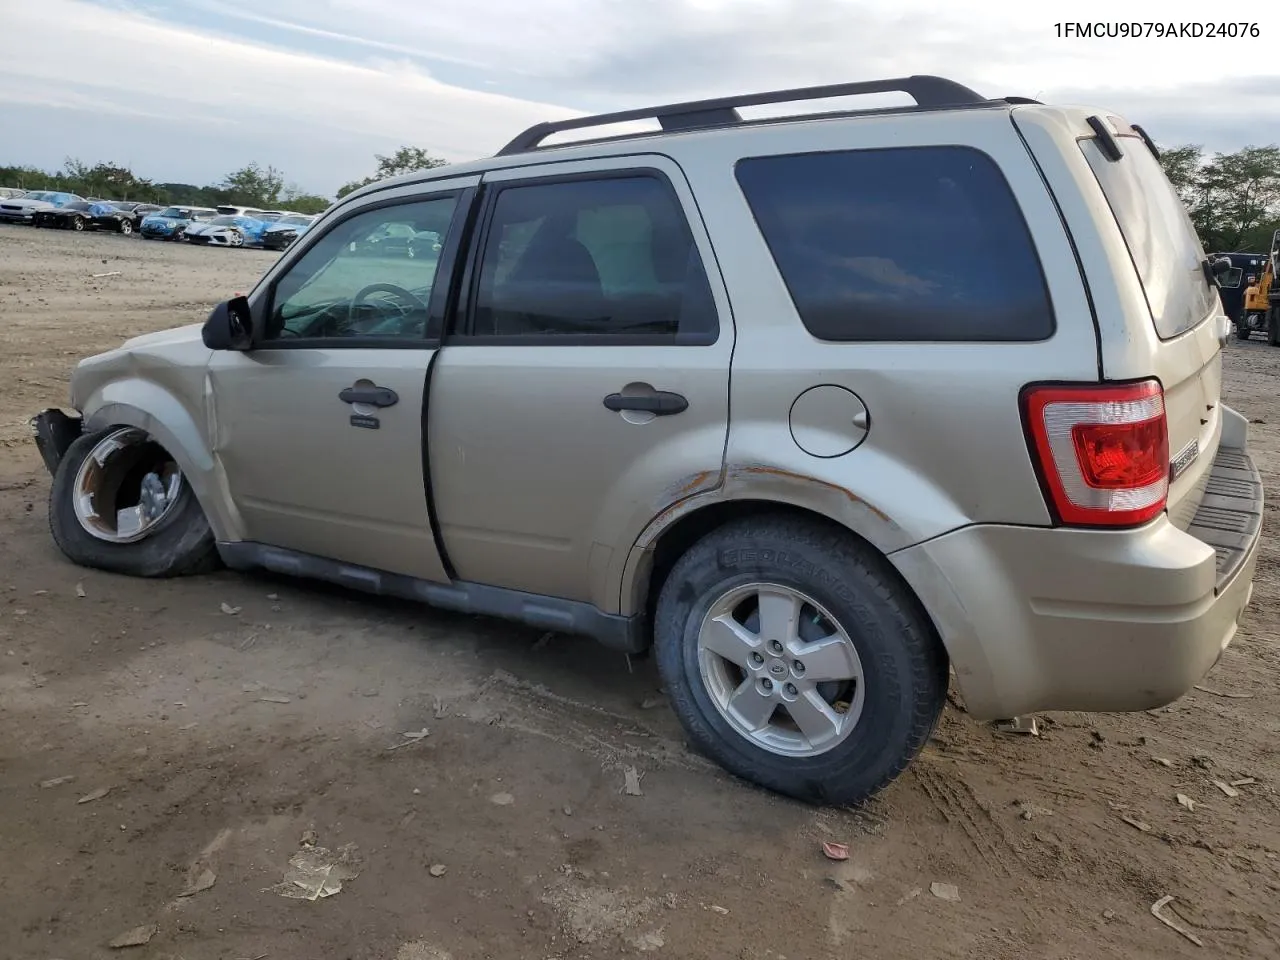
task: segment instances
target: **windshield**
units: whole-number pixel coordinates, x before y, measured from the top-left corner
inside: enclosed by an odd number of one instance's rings
[[[219,216],[210,221],[211,225],[237,225],[239,221],[239,218],[232,216]]]
[[[1117,221],[1144,290],[1154,326],[1162,339],[1170,339],[1196,326],[1213,311],[1217,290],[1209,285],[1204,273],[1205,253],[1185,207],[1164,172],[1158,160],[1137,136],[1119,136],[1124,156],[1118,161],[1110,161],[1103,155],[1095,139],[1082,140],[1080,144]]]
[[[186,217],[187,211],[174,207],[170,207],[156,214],[157,217],[172,218],[176,218],[181,219]]]
[[[85,211],[89,210],[93,205],[84,201],[75,201],[65,204],[63,209]]]
[[[308,225],[312,222],[310,218],[302,216],[285,216],[280,218],[276,221],[277,225]]]

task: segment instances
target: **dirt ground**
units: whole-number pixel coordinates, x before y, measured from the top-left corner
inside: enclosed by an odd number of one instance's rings
[[[45,520],[48,484],[25,421],[42,407],[66,403],[66,376],[76,360],[142,332],[201,320],[215,301],[249,288],[275,255],[0,226],[0,957],[45,960],[131,959],[412,960],[658,956],[689,958],[986,958],[994,960],[1280,956],[1280,617],[1275,511],[1280,499],[1280,350],[1234,340],[1227,351],[1226,400],[1253,419],[1253,446],[1269,490],[1267,531],[1251,610],[1223,660],[1199,689],[1167,709],[1131,715],[1052,715],[1039,738],[1000,735],[951,706],[926,754],[867,810],[810,809],[741,784],[690,752],[659,693],[654,668],[570,639],[278,578],[227,573],[173,582],[142,582],[72,567],[53,546]],[[340,893],[308,902],[277,893],[295,854],[339,856]],[[820,854],[824,839],[849,844],[849,860],[833,864]],[[147,945],[113,951],[110,941],[139,926]],[[1171,895],[1165,914],[1201,944],[1160,923],[1149,908]],[[622,791],[628,764],[641,773],[641,797]]]

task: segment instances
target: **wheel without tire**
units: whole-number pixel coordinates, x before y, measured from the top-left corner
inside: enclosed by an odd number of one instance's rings
[[[131,427],[115,427],[82,436],[70,445],[58,467],[50,493],[49,517],[52,536],[63,553],[76,564],[141,577],[172,577],[214,570],[219,562],[212,531],[191,488],[171,456],[144,431]]]
[[[849,805],[863,803],[899,775],[929,739],[946,702],[948,659],[927,618],[886,560],[842,531],[815,521],[767,516],[735,522],[708,534],[678,561],[660,592],[655,621],[657,663],[674,709],[695,745],[731,772],[763,787],[805,801]]]

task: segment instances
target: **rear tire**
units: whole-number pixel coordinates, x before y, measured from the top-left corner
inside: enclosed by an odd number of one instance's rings
[[[1237,339],[1245,341],[1249,340],[1251,336],[1251,330],[1248,324],[1247,318],[1243,318],[1237,321],[1236,326],[1236,333]]]
[[[885,559],[846,532],[817,521],[767,515],[733,522],[702,538],[677,563],[659,593],[655,622],[657,664],[676,714],[696,747],[732,773],[767,789],[811,803],[858,805],[870,799],[903,772],[930,737],[945,706],[949,661],[926,615]],[[797,625],[786,638],[775,637],[780,623]],[[858,679],[816,683],[852,670]],[[816,644],[835,659],[815,660]],[[732,656],[725,658],[719,646],[726,636]],[[769,649],[774,639],[784,639],[785,646]]]
[[[84,232],[86,225],[85,218],[78,216],[72,218],[71,229],[77,232]]]
[[[212,571],[220,565],[212,530],[187,480],[178,473],[169,507],[160,511],[152,526],[131,540],[120,528],[119,511],[139,504],[147,477],[167,470],[166,479],[172,479],[176,466],[164,464],[170,456],[138,429],[131,432],[128,445],[110,451],[112,438],[122,439],[131,428],[114,427],[80,437],[71,444],[59,464],[50,492],[49,519],[52,537],[67,558],[81,566],[144,578],[167,578]],[[88,462],[95,451],[106,454],[102,462]],[[82,514],[94,512],[101,509],[103,516],[87,520]],[[86,491],[93,491],[86,508]]]
[[[123,235],[129,235],[133,233],[133,226],[131,221],[127,219],[122,219],[119,223],[118,228],[118,232]]]

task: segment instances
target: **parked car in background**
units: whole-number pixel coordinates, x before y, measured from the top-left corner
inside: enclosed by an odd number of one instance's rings
[[[84,198],[72,193],[56,191],[30,191],[20,197],[0,201],[0,222],[13,222],[32,223],[35,212],[56,209],[74,202],[84,202]]]
[[[276,250],[284,250],[295,241],[298,237],[302,236],[315,221],[315,217],[297,214],[289,214],[280,218],[269,225],[262,238],[262,245],[265,249]]]
[[[235,247],[262,245],[262,237],[269,226],[269,222],[246,216],[228,216],[217,216],[205,223],[196,223],[189,226],[186,231],[187,242],[204,245]]]
[[[182,206],[171,206],[159,212],[144,217],[139,225],[138,233],[145,239],[170,240],[181,240],[190,224],[194,222],[210,220],[218,215],[214,209]]]
[[[0,200],[17,198],[23,196],[27,191],[20,188],[0,187]]]
[[[136,233],[143,218],[164,209],[158,205],[127,201],[113,201],[96,204],[90,210],[92,225],[99,229],[108,229],[126,235]]]
[[[233,205],[218,205],[215,209],[219,215],[228,216],[247,216],[257,218],[265,211],[256,208],[252,208]]]
[[[77,200],[56,208],[35,210],[32,217],[32,225],[37,227],[67,229],[83,231],[90,226],[91,211],[96,205],[86,200]]]

